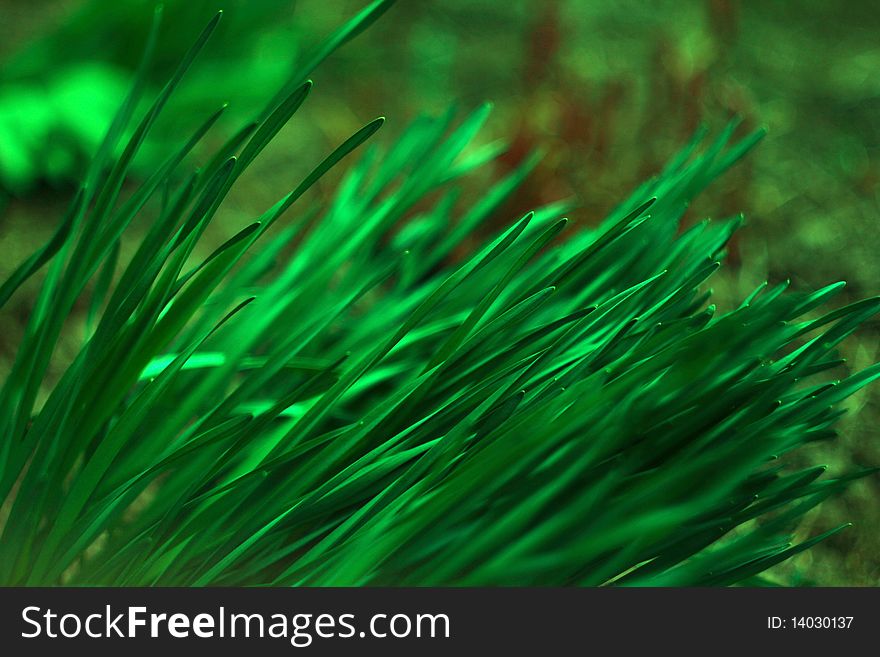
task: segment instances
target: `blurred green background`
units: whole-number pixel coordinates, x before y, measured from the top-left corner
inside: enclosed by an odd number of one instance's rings
[[[315,90],[303,109],[236,187],[222,217],[238,227],[275,201],[318,159],[370,118],[384,114],[390,120],[377,138],[384,141],[421,113],[438,114],[454,103],[464,111],[488,99],[496,105],[484,143],[502,139],[510,144],[496,165],[496,174],[512,168],[536,148],[544,151],[544,159],[500,220],[558,198],[574,198],[578,207],[571,217],[581,225],[594,224],[704,124],[716,130],[734,115],[742,117],[741,133],[763,124],[770,129],[767,139],[690,210],[692,219],[745,213],[748,224],[735,241],[726,267],[713,279],[720,308],[729,307],[762,281],[790,278],[797,289],[813,289],[842,278],[849,283],[843,302],[880,293],[880,27],[880,10],[874,2],[801,1],[764,3],[723,0],[593,2],[586,0],[404,0],[317,70]],[[96,147],[137,66],[155,4],[152,0],[0,0],[0,275],[4,276],[51,233],[86,161]],[[219,30],[138,161],[138,171],[146,173],[168,146],[224,101],[231,103],[218,140],[252,116],[298,63],[307,58],[320,40],[366,4],[359,0],[168,0],[150,83],[157,88],[216,8],[227,12]],[[845,494],[812,513],[802,531],[805,537],[850,519],[856,526],[774,571],[771,577],[782,584],[880,585],[880,482],[876,476],[858,482]],[[880,465],[880,390],[875,386],[850,399],[851,412],[840,424],[840,441],[799,456],[841,470],[855,465]],[[27,290],[15,297],[0,321],[0,370],[5,372],[31,303]],[[846,344],[844,354],[853,370],[877,360],[880,328],[876,322]],[[339,175],[321,182],[326,193]]]

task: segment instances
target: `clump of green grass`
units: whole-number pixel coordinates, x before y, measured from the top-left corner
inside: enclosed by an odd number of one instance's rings
[[[678,226],[689,201],[744,154],[761,134],[731,144],[733,124],[703,149],[698,137],[597,227],[561,240],[563,204],[531,211],[466,259],[452,257],[529,173],[530,161],[459,213],[458,179],[491,160],[497,149],[467,149],[488,114],[484,107],[457,123],[453,115],[416,120],[388,150],[369,149],[347,173],[330,204],[286,226],[274,225],[326,172],[375,133],[383,120],[372,121],[348,139],[287,195],[190,269],[193,250],[234,182],[307,98],[312,82],[295,78],[202,168],[181,177],[185,156],[217,120],[214,114],[123,202],[119,198],[129,165],[165,102],[217,22],[205,31],[116,157],[142,88],[136,81],[56,235],[0,288],[0,304],[43,265],[49,265],[13,367],[0,393],[0,497],[9,509],[0,544],[0,581],[10,584],[207,585],[478,585],[723,585],[746,581],[833,532],[791,546],[790,534],[800,516],[864,471],[827,479],[821,466],[791,472],[780,457],[806,443],[831,438],[841,400],[880,375],[878,365],[833,383],[814,379],[837,365],[833,348],[880,308],[876,297],[817,316],[841,284],[807,294],[763,286],[731,312],[717,314],[702,286],[717,267],[740,218]],[[89,329],[79,352],[41,405],[36,401],[65,323],[82,297],[89,296]],[[126,227],[157,195],[160,211],[127,264],[117,258]],[[378,1],[333,37],[315,62],[372,21],[389,3]]]

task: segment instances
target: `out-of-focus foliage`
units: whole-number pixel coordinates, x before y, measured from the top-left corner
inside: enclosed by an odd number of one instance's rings
[[[40,182],[71,183],[85,169],[124,94],[139,61],[155,0],[128,0],[124,2],[89,0],[78,6],[62,7],[66,18],[55,28],[6,55],[0,74],[0,186],[16,193],[25,193]],[[207,49],[203,72],[182,88],[175,100],[174,115],[158,126],[157,136],[146,144],[135,170],[143,171],[159,162],[168,141],[186,137],[181,128],[187,117],[215,106],[218,89],[237,100],[230,114],[239,118],[252,112],[267,90],[275,87],[289,74],[300,53],[300,44],[292,25],[293,0],[232,0],[224,3],[228,16],[221,29],[221,38]],[[166,80],[180,54],[187,48],[187,39],[217,6],[215,0],[173,0],[164,3],[168,27],[158,36],[156,62],[144,82],[156,89]]]

